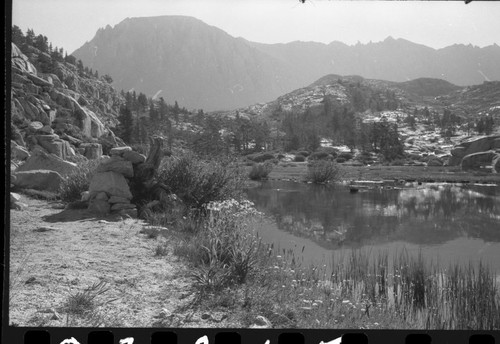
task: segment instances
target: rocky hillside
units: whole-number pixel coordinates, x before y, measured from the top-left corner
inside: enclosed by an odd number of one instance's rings
[[[313,126],[322,138],[323,146],[333,145],[340,150],[350,150],[346,146],[342,146],[333,131],[341,132],[345,129],[331,125],[332,107],[336,107],[352,113],[352,121],[357,121],[353,135],[360,136],[359,126],[363,124],[376,123],[383,120],[397,125],[400,140],[403,144],[405,155],[418,163],[427,163],[429,156],[438,158],[432,163],[441,164],[446,163],[451,156],[452,148],[464,141],[470,141],[487,134],[500,134],[500,82],[485,82],[480,85],[460,87],[439,79],[418,79],[401,83],[351,76],[327,75],[308,86],[286,94],[269,103],[258,104],[236,110],[219,113],[230,118],[243,117],[266,122],[279,131],[284,130],[281,123],[289,117],[299,114],[306,117],[302,128]],[[493,128],[478,132],[479,119],[493,119]]]
[[[403,82],[422,77],[443,79],[457,85],[479,84],[485,80],[500,80],[500,70],[497,65],[500,60],[500,47],[496,45],[483,48],[461,45],[456,45],[437,50],[401,39],[388,38],[382,42],[349,46],[339,42],[328,44],[309,42],[293,42],[285,44],[261,44],[234,37],[217,28],[191,17],[177,16],[163,16],[144,18],[128,18],[113,27],[107,27],[98,31],[93,39],[72,54],[83,61],[85,65],[111,75],[117,88],[126,90],[135,89],[144,92],[149,96],[163,96],[167,102],[172,103],[177,100],[188,108],[202,108],[206,110],[227,110],[260,102],[268,102],[281,95],[308,84],[327,74],[349,75],[354,74],[369,78]],[[409,84],[409,88],[423,86]]]
[[[54,154],[62,160],[78,159],[79,154],[94,159],[111,147],[122,144],[121,140],[114,135],[112,129],[116,124],[119,105],[123,101],[110,84],[104,80],[83,72],[73,64],[54,60],[49,54],[43,52],[32,46],[25,47],[25,51],[21,51],[19,47],[12,43],[11,56],[11,106],[12,160],[25,160],[34,150]],[[44,67],[37,70],[36,65]]]

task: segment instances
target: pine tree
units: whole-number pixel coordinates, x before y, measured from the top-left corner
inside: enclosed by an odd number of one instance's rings
[[[134,123],[131,110],[125,105],[120,108],[120,114],[118,118],[120,124],[119,127],[120,132],[120,136],[124,141],[126,143],[130,143],[132,142],[132,138],[133,128]]]
[[[176,100],[173,108],[173,113],[174,119],[176,122],[177,124],[179,121],[179,117],[180,109],[178,104]]]
[[[33,30],[34,29],[28,29],[26,35],[25,40],[25,44],[28,45],[34,45],[35,38],[35,34]]]
[[[18,26],[14,25],[12,28],[12,42],[18,46],[18,47],[22,47],[25,43],[26,39],[22,31]]]
[[[168,116],[168,108],[166,103],[163,97],[160,97],[159,100],[159,113],[160,121],[163,122]]]
[[[149,105],[149,116],[151,123],[152,121],[153,126],[157,126],[159,120],[159,116],[158,112],[155,107],[154,101],[152,100],[150,100]]]

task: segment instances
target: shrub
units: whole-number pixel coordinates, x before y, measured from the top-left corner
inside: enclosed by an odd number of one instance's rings
[[[273,154],[268,152],[264,152],[266,153],[258,153],[250,154],[246,156],[247,158],[248,159],[258,163],[273,159],[275,158]]]
[[[339,176],[339,169],[337,164],[330,161],[319,160],[313,162],[308,166],[308,170],[307,179],[315,183],[327,183],[331,181],[336,180]]]
[[[393,166],[403,166],[407,163],[405,159],[396,159],[392,161],[391,161],[390,165]]]
[[[353,154],[349,152],[343,152],[339,154],[339,157],[344,158],[347,162],[347,160],[351,160],[353,158]]]
[[[296,153],[305,157],[307,157],[311,154],[310,153],[309,151],[300,151]]]
[[[268,176],[271,172],[273,168],[272,164],[268,162],[264,163],[258,163],[253,165],[248,175],[251,180],[260,180],[268,177]]]
[[[311,160],[324,160],[330,157],[330,156],[327,152],[321,151],[317,152],[315,152],[310,155],[308,159]]]
[[[198,159],[192,153],[179,158],[169,159],[161,166],[157,178],[158,182],[168,187],[172,193],[176,194],[184,203],[189,208],[201,209],[206,204],[212,201],[219,201],[230,198],[238,197],[241,189],[242,177],[240,171],[229,162],[221,160],[217,161],[203,161]]]
[[[306,157],[302,155],[295,155],[294,160],[296,162],[304,162],[306,159]]]
[[[147,155],[149,150],[149,145],[147,144],[141,143],[137,143],[135,144],[129,145],[132,149],[132,150],[142,154]],[[165,152],[165,149],[164,150]]]
[[[336,148],[330,147],[322,147],[318,149],[317,152],[324,152],[334,157],[334,158],[338,156],[338,150]]]
[[[343,163],[347,160],[346,159],[342,157],[338,157],[336,160],[337,163]]]
[[[62,201],[67,202],[79,201],[81,198],[81,193],[89,190],[90,182],[96,168],[100,161],[98,159],[94,160],[89,160],[81,162],[78,167],[75,171],[64,178],[60,186],[59,193],[60,197]]]

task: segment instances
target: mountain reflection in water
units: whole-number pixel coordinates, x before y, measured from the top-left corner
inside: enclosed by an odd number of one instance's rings
[[[458,238],[473,238],[494,243],[500,243],[500,188],[471,185],[430,184],[399,189],[376,188],[351,194],[346,186],[338,185],[320,185],[286,182],[269,181],[247,191],[248,198],[256,204],[257,209],[272,217],[279,229],[290,233],[298,237],[308,238],[326,249],[335,249],[341,247],[359,247],[367,245],[375,245],[398,241],[418,245],[439,245]]]

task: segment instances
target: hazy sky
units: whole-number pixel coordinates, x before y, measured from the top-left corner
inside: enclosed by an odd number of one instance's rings
[[[12,0],[12,22],[25,32],[27,28],[33,28],[35,33],[46,35],[54,45],[71,52],[93,38],[98,29],[107,25],[115,26],[125,18],[166,15],[186,15],[195,17],[209,24],[220,28],[233,36],[264,43],[283,43],[297,40],[323,42],[339,41],[349,44],[383,41],[387,36],[406,39],[435,48],[440,48],[457,43],[472,44],[481,47],[495,43],[500,44],[500,1],[477,1],[465,5],[463,1],[358,1],[306,0],[304,4],[296,0],[72,0]]]

